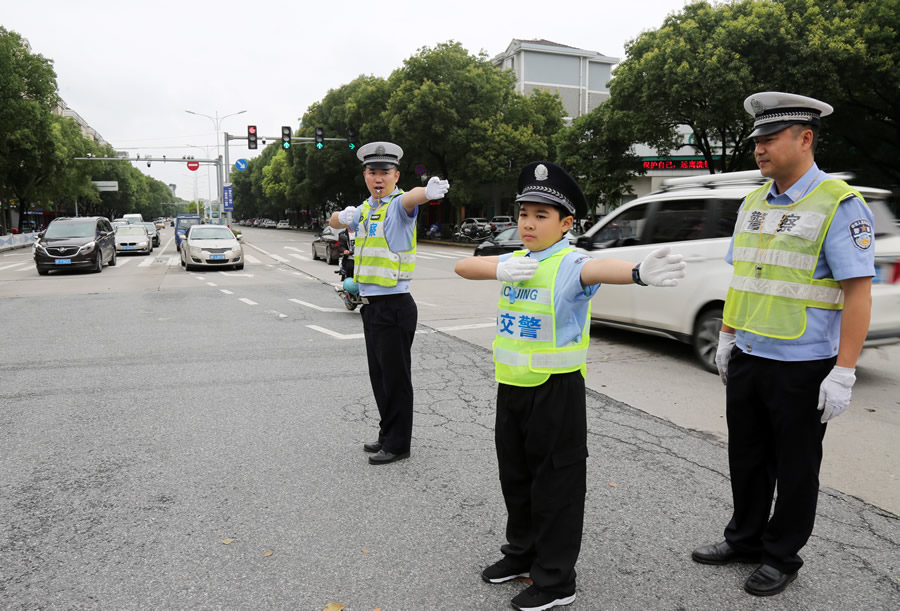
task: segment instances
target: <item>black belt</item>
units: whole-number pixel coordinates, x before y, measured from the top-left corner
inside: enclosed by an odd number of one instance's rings
[[[403,291],[403,293],[398,293],[382,295],[366,296],[361,297],[362,304],[369,304],[374,303],[379,301],[388,300],[394,298],[402,297],[410,294]]]

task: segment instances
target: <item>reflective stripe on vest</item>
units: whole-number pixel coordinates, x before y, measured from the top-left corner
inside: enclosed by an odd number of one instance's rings
[[[826,179],[807,196],[788,206],[771,205],[766,198],[771,182],[748,194],[736,224],[733,250],[734,274],[727,296],[723,317],[725,325],[760,335],[783,339],[794,339],[803,335],[806,328],[806,307],[835,310],[843,309],[843,293],[839,282],[831,278],[817,279],[813,277],[824,241],[839,203],[850,196],[855,196],[865,203],[863,196],[844,182],[836,179]]]
[[[373,284],[386,287],[395,287],[399,280],[407,280],[411,278],[415,267],[416,241],[415,231],[413,231],[412,243],[409,251],[396,252],[390,249],[384,233],[384,221],[386,220],[389,206],[399,194],[395,194],[387,203],[382,205],[373,213],[368,199],[363,202],[359,226],[364,228],[362,237],[358,232],[355,245],[358,252],[355,261],[354,280],[359,283]],[[369,218],[377,215],[377,219]]]
[[[496,381],[515,386],[531,387],[543,384],[551,374],[570,372],[580,370],[585,375],[589,337],[590,303],[585,320],[581,339],[563,347],[556,347],[556,317],[554,301],[556,279],[559,267],[565,255],[575,250],[569,248],[563,249],[540,262],[537,272],[531,280],[514,284],[504,283],[501,287],[497,318],[496,335],[493,345]],[[527,251],[517,251],[511,256],[524,256]]]

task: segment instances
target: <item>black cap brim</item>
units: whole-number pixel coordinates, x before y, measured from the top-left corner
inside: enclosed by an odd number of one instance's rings
[[[793,125],[807,125],[813,128],[812,124],[799,121],[782,121],[761,125],[752,131],[748,138],[754,138],[773,134],[781,131]]]
[[[535,192],[527,192],[517,196],[515,200],[518,203],[542,203],[549,204],[562,209],[567,215],[575,215],[574,207],[551,196]]]
[[[398,164],[389,162],[369,162],[365,163],[365,168],[375,169],[379,169],[384,170],[398,167]]]

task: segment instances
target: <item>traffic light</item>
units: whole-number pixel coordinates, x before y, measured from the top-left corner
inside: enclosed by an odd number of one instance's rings
[[[247,127],[248,149],[257,149],[257,129],[255,125],[251,125]]]
[[[320,127],[315,127],[315,147],[320,150],[324,148],[325,137],[324,132],[324,128]]]
[[[358,146],[358,135],[356,129],[352,127],[348,127],[347,132],[348,146],[350,150],[355,150]]]
[[[281,130],[282,134],[281,138],[282,140],[282,145],[283,149],[290,149],[291,145],[292,130],[290,126],[282,126]]]

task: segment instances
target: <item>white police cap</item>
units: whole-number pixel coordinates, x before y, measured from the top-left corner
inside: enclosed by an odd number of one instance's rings
[[[388,142],[372,142],[366,144],[359,148],[357,155],[365,167],[375,169],[388,169],[399,166],[399,161],[403,155],[403,151],[401,147],[395,144]]]
[[[833,113],[833,106],[812,98],[795,94],[779,92],[759,92],[747,97],[744,102],[744,107],[747,112],[754,117],[754,129],[749,138],[773,134],[795,124],[808,124],[818,127],[820,123],[820,118]]]

